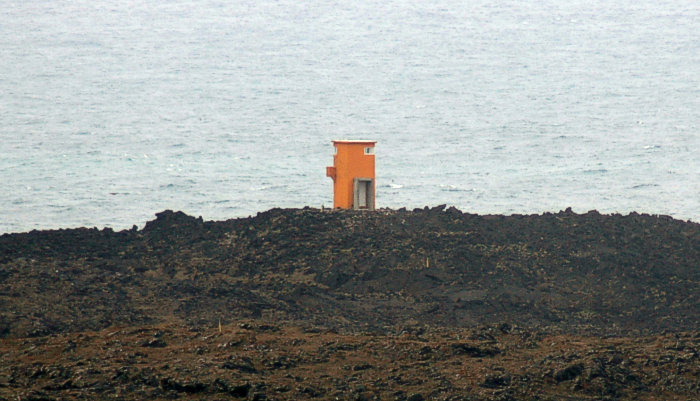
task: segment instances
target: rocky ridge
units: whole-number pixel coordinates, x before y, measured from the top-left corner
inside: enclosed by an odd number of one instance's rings
[[[300,209],[274,209],[249,218],[212,222],[165,210],[143,228],[118,232],[85,228],[0,235],[0,400],[113,399],[129,400],[202,399],[291,400],[304,399],[375,400],[697,400],[700,380],[700,299],[700,225],[663,216],[560,212],[526,216],[477,216],[441,206],[434,208],[365,212]]]
[[[468,327],[496,322],[515,322],[524,327],[548,327],[571,333],[614,334],[652,334],[667,330],[691,330],[700,327],[700,225],[660,216],[577,214],[566,211],[555,214],[523,216],[477,216],[441,207],[411,211],[382,211],[371,213],[306,209],[270,210],[254,217],[209,223],[179,212],[164,211],[141,230],[75,229],[0,235],[0,336],[33,336],[79,330],[97,330],[116,324],[153,324],[177,321],[193,324],[229,323],[243,318],[259,318],[347,330],[390,330],[397,325],[430,324],[448,327]]]

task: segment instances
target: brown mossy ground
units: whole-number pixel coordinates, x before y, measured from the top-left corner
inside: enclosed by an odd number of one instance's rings
[[[677,333],[654,336],[601,338],[533,331],[507,325],[466,329],[445,329],[417,327],[394,334],[361,333],[341,334],[331,330],[284,325],[278,326],[251,321],[219,327],[186,327],[169,325],[111,328],[96,332],[69,333],[26,339],[7,339],[0,341],[0,399],[15,400],[96,399],[147,400],[186,399],[209,400],[235,399],[270,400],[324,399],[353,400],[696,400],[699,390],[700,364],[698,360],[700,333]]]
[[[663,216],[559,213],[527,216],[477,216],[441,207],[429,209],[367,212],[274,209],[250,218],[209,223],[178,212],[164,211],[141,230],[75,229],[0,235],[0,390],[0,399],[189,399],[254,398],[281,399],[583,399],[698,399],[700,307],[700,225]]]

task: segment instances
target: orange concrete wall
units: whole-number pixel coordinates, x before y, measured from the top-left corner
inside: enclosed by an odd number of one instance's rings
[[[334,159],[335,174],[334,181],[334,208],[353,208],[353,186],[355,178],[368,178],[375,179],[375,158],[374,154],[366,155],[364,151],[366,147],[374,148],[376,142],[372,141],[332,141],[337,150]],[[373,183],[372,194],[376,193],[375,185]],[[330,176],[330,172],[326,173]]]

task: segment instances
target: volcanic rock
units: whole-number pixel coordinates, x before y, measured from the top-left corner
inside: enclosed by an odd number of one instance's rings
[[[495,400],[518,399],[597,399],[696,400],[698,395],[700,322],[700,225],[660,216],[562,212],[527,216],[479,216],[440,206],[433,208],[375,212],[302,209],[275,209],[247,218],[213,222],[166,210],[140,230],[80,229],[40,231],[0,235],[0,399],[113,399],[136,400],[196,399],[390,399]]]

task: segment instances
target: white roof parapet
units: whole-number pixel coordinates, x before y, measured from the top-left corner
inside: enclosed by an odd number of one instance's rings
[[[340,139],[336,140],[332,140],[333,143],[375,143],[378,141],[374,140],[357,140],[343,139]]]

